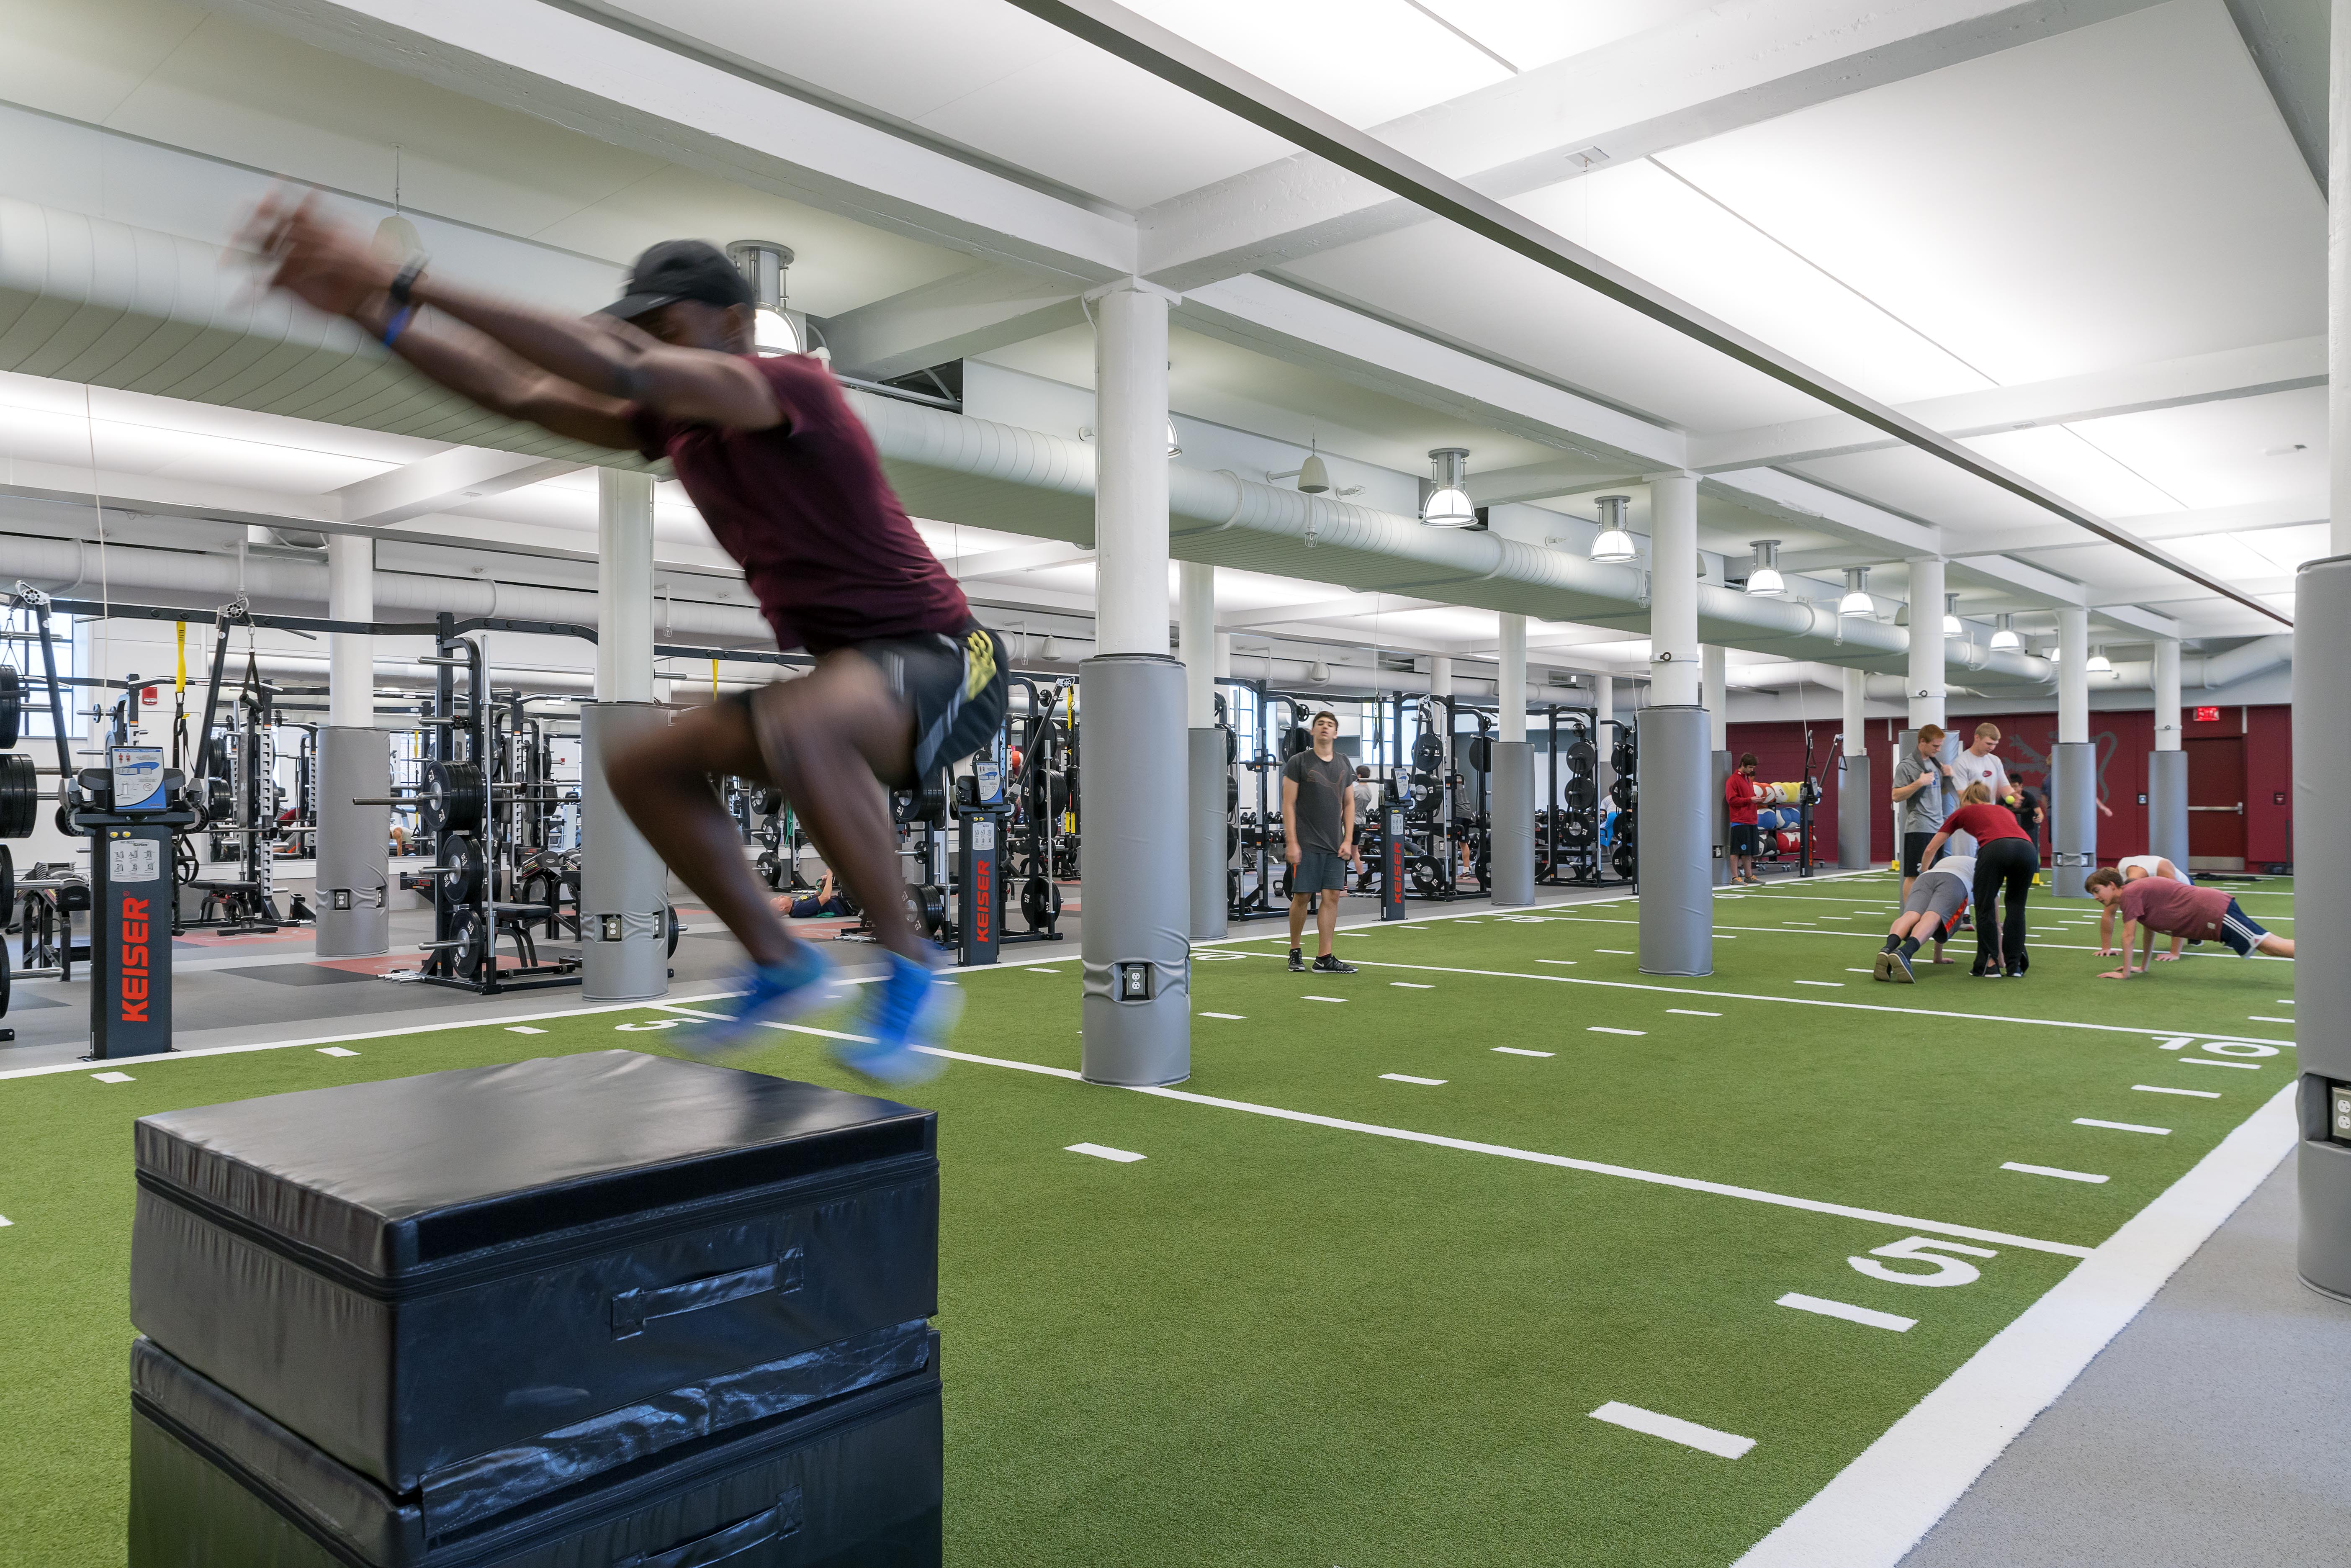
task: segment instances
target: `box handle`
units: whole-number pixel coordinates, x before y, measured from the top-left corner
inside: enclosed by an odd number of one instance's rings
[[[632,1337],[641,1333],[651,1319],[694,1312],[769,1292],[789,1292],[800,1288],[804,1274],[804,1250],[794,1246],[771,1262],[728,1273],[706,1277],[653,1290],[632,1289],[614,1295],[612,1308],[614,1338]]]
[[[656,1554],[635,1554],[615,1560],[611,1568],[709,1568],[798,1531],[802,1522],[801,1490],[793,1487],[771,1508],[706,1535]]]

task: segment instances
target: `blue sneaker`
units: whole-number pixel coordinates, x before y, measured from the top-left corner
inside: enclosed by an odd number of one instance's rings
[[[835,1060],[854,1072],[888,1083],[904,1084],[925,1081],[944,1071],[945,1061],[918,1048],[942,1044],[958,1017],[962,999],[958,991],[943,984],[923,965],[885,950],[885,973],[872,984],[872,993],[856,1027],[862,1040],[838,1041],[832,1048]]]
[[[695,1054],[711,1054],[741,1049],[767,1041],[766,1026],[789,1022],[838,1002],[844,991],[836,964],[811,943],[796,943],[792,958],[779,964],[750,967],[741,977],[742,993],[731,1016],[682,1033],[676,1043]]]

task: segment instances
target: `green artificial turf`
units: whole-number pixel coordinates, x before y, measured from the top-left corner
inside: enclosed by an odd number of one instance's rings
[[[2001,1243],[1965,1288],[1928,1290],[1865,1276],[1847,1262],[1912,1228],[1252,1113],[1249,1105],[1524,1150],[2085,1248],[2103,1240],[2292,1078],[2294,1055],[2159,1049],[2175,1030],[2288,1041],[2289,966],[2199,956],[2126,985],[2096,980],[2095,906],[2035,901],[2036,962],[2023,981],[1974,982],[1957,966],[1896,988],[1866,974],[1897,884],[1882,874],[1723,899],[1713,977],[1659,980],[1637,973],[1630,901],[1343,933],[1353,977],[1289,974],[1284,931],[1243,932],[1194,977],[1196,1021],[1191,1094],[1233,1105],[1122,1091],[968,1061],[905,1097],[941,1113],[949,1561],[961,1565],[1728,1564],[2070,1270],[2072,1258]],[[103,1085],[79,1071],[0,1083],[0,1321],[10,1328],[0,1395],[2,1563],[118,1564],[123,1560],[131,1120],[180,1106],[565,1051],[664,1048],[669,1014],[645,1009],[539,1020],[538,1036],[485,1025],[350,1042],[350,1058],[304,1048],[126,1064],[133,1082]],[[1080,1062],[1077,954],[1057,963],[966,976],[959,1051],[1066,1071]],[[1731,1461],[1591,1419],[1613,1399],[1756,1439]],[[847,1087],[816,1037],[792,1033],[739,1065]],[[1791,1291],[1917,1319],[1901,1334],[1776,1306]],[[2245,906],[2265,922],[2290,911],[2290,883],[2264,882]],[[2002,1171],[2005,1161],[2107,1175],[2098,1186]],[[1147,1155],[1121,1165],[1065,1152],[1083,1141]],[[2079,1126],[2077,1115],[2172,1129],[2161,1136]],[[2141,1093],[2137,1083],[2202,1089],[2217,1100]]]

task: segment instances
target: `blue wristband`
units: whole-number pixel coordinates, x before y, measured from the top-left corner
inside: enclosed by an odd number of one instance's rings
[[[381,336],[381,342],[388,348],[392,347],[415,315],[416,308],[412,305],[402,308],[389,319]]]

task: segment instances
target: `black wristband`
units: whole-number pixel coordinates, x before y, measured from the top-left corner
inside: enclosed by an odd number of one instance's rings
[[[412,308],[412,290],[423,273],[427,265],[425,259],[420,258],[412,261],[402,267],[388,287],[387,295],[397,308],[405,309]]]

